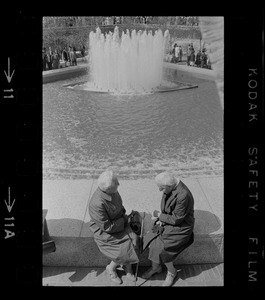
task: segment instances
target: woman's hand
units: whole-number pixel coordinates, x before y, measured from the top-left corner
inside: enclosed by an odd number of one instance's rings
[[[161,213],[160,211],[156,210],[154,210],[153,215],[154,217],[158,217],[158,219]]]
[[[163,222],[162,222],[158,220],[156,223],[157,224],[161,226],[163,225]]]
[[[154,222],[154,225],[158,225],[162,226],[164,223],[157,218],[156,218]]]
[[[128,222],[128,217],[125,213],[123,216],[124,220],[124,221],[125,226]]]

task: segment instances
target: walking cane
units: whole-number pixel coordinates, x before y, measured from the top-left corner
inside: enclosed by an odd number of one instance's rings
[[[140,240],[140,245],[139,249],[141,246],[142,244],[143,234],[143,224],[145,215],[145,211],[143,214],[141,227]],[[139,261],[136,266],[135,279],[135,286],[136,284],[137,279],[138,271]],[[140,249],[139,250],[138,254],[140,254]]]

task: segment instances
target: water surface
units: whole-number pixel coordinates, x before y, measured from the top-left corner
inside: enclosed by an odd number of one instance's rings
[[[70,178],[74,179],[95,177],[107,167],[112,167],[118,170],[120,177],[129,178],[152,178],[161,170],[172,169],[176,171],[182,176],[223,174],[223,112],[221,108],[216,87],[214,82],[195,78],[186,78],[185,80],[198,85],[198,88],[165,93],[159,93],[141,96],[120,96],[90,93],[86,91],[70,89],[62,86],[66,84],[84,81],[87,76],[51,83],[43,85],[43,178]]]

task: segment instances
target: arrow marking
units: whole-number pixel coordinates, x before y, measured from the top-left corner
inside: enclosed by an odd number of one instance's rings
[[[6,200],[4,200],[6,205],[9,212],[10,213],[14,204],[15,200],[15,198],[12,203],[11,205],[10,196],[10,187],[8,187],[8,202],[7,204]]]
[[[14,69],[12,73],[10,77],[10,59],[8,56],[8,75],[4,69],[4,72],[8,81],[8,83],[10,83],[12,79],[13,75],[15,71]]]

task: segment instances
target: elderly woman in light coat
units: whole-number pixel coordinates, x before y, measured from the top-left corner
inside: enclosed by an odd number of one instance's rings
[[[128,217],[122,202],[122,199],[118,191],[119,182],[112,170],[107,170],[100,175],[98,179],[98,187],[92,196],[89,205],[89,212],[91,219],[90,224],[90,228],[93,233],[95,242],[102,253],[111,260],[110,264],[106,266],[106,270],[110,276],[111,280],[119,284],[122,283],[116,271],[117,265],[123,265],[129,279],[135,280],[132,269],[132,264],[139,262],[136,246],[137,235],[132,230],[128,223]]]
[[[148,279],[156,273],[160,273],[162,270],[161,264],[165,264],[168,270],[166,279],[163,286],[171,286],[173,283],[177,273],[173,263],[178,254],[193,242],[194,216],[194,200],[192,194],[186,185],[179,179],[169,172],[164,172],[157,175],[155,179],[159,189],[163,194],[161,202],[161,211],[155,210],[153,214],[157,219],[155,224],[160,226],[159,230],[161,233],[156,236],[151,242],[149,246],[149,258],[152,263],[152,267],[142,275],[142,278]]]

